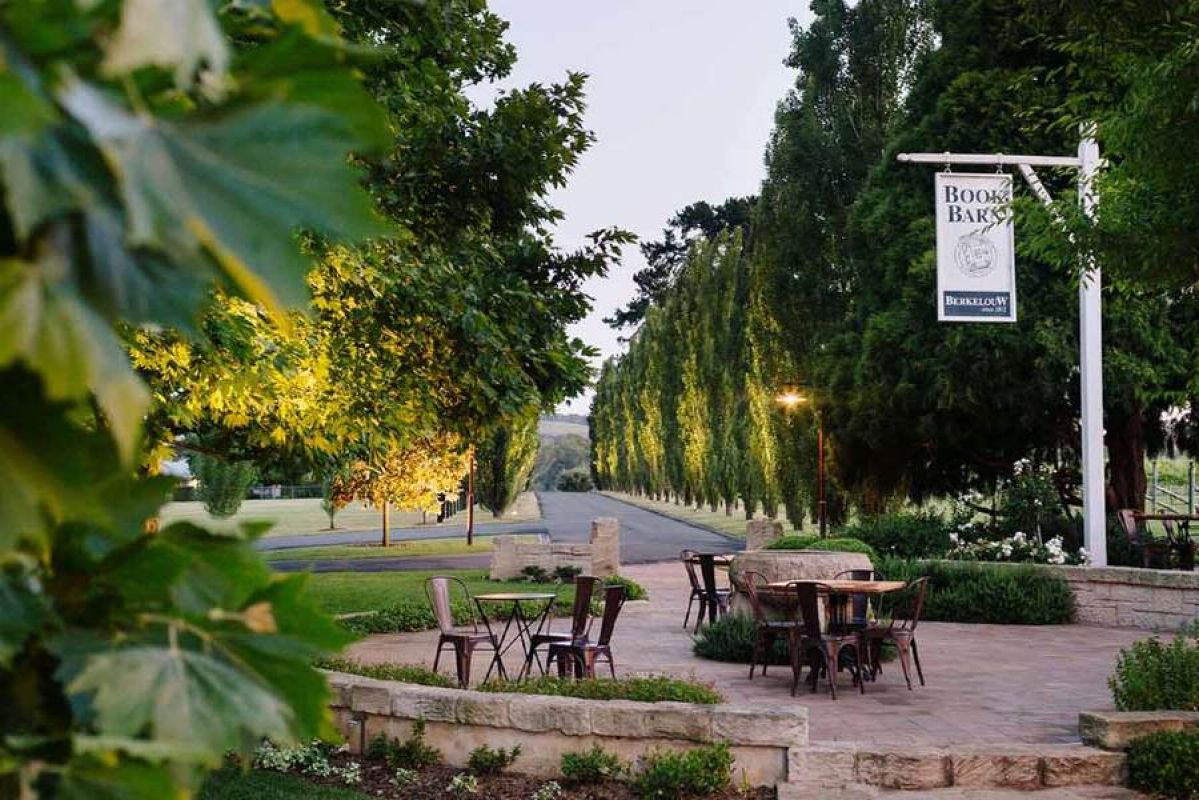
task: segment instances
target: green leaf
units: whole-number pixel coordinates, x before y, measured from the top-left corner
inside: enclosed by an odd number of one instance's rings
[[[306,299],[305,264],[292,234],[305,227],[336,239],[357,239],[384,231],[372,212],[369,198],[357,185],[355,173],[345,161],[329,157],[330,152],[344,152],[353,135],[352,126],[336,114],[313,106],[291,107],[272,100],[253,103],[213,117],[171,121],[132,114],[96,88],[77,80],[68,80],[61,91],[59,100],[92,134],[119,177],[120,191],[129,215],[129,238],[132,243],[171,253],[198,254],[203,250],[216,258],[227,280],[248,298],[276,311]]]
[[[217,763],[224,752],[242,746],[247,737],[267,737],[282,741],[291,739],[294,714],[280,698],[262,686],[259,682],[211,656],[179,647],[137,646],[92,656],[81,674],[67,687],[70,693],[94,693],[92,705],[100,734],[121,737],[143,737],[174,749],[175,758]]]
[[[4,67],[0,63],[0,107],[6,111],[0,118],[0,140],[14,135],[33,136],[39,134],[44,127],[56,121],[57,115],[52,105],[42,97],[33,92],[12,72],[2,71]]]
[[[63,774],[56,796],[62,800],[164,800],[178,796],[172,774],[166,767],[125,760],[113,763],[111,759],[101,759],[94,756],[83,756],[72,760]]]
[[[219,76],[226,71],[229,59],[228,45],[209,0],[123,0],[120,23],[115,35],[105,45],[106,54],[102,67],[109,75],[122,75],[144,66],[158,66],[173,70],[176,84],[182,87],[191,87],[198,67],[203,63]]]
[[[50,400],[79,401],[93,394],[105,415],[123,460],[130,463],[140,437],[142,419],[149,405],[149,393],[132,369],[112,328],[58,280],[63,272],[52,262],[31,263],[10,259],[0,261],[0,330],[11,332],[0,340],[0,369],[18,358],[41,375]]]
[[[28,637],[40,628],[49,617],[49,612],[32,579],[28,576],[0,573],[0,668],[6,668],[11,665],[13,656],[20,651]]]

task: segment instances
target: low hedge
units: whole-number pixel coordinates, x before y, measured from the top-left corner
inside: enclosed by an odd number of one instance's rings
[[[715,661],[747,664],[751,662],[753,647],[757,633],[757,624],[749,615],[731,614],[719,619],[714,623],[703,626],[693,641],[693,651],[696,656]],[[777,640],[768,655],[770,665],[789,665],[789,660],[787,645],[785,641]]]
[[[772,550],[806,550],[844,552],[863,553],[870,557],[872,562],[878,558],[876,551],[869,545],[857,539],[840,537],[823,539],[817,536],[784,536],[770,543],[765,549]]]
[[[665,676],[645,676],[610,679],[601,678],[579,680],[549,676],[543,676],[521,681],[491,680],[478,687],[479,691],[498,693],[512,693],[559,696],[598,700],[627,700],[643,702],[680,702],[711,705],[724,702],[724,697],[711,685]]]
[[[1133,741],[1128,750],[1129,787],[1159,797],[1187,800],[1199,797],[1199,731],[1169,731],[1151,734]]]
[[[342,657],[333,657],[318,660],[314,665],[321,669],[358,675],[378,679],[445,688],[452,688],[458,685],[455,681],[422,665],[390,663],[374,664],[366,664]]]
[[[926,575],[930,577],[929,591],[922,615],[923,620],[969,623],[1047,625],[1068,623],[1074,620],[1074,601],[1068,583],[1050,570],[1034,565],[1000,565],[978,562],[911,561],[898,559],[876,561],[876,567],[887,579],[910,581]]]
[[[425,598],[402,601],[388,607],[367,613],[343,618],[340,623],[352,632],[361,635],[413,632],[435,629],[437,625],[432,609]],[[649,595],[641,585],[630,579],[617,575],[604,579],[604,585],[623,585],[626,589],[628,600],[646,599]],[[456,600],[450,605],[456,625],[470,624],[472,608],[463,600]],[[562,616],[571,614],[573,602],[573,587],[566,587],[557,600],[554,611],[555,615]],[[602,611],[602,593],[598,593],[592,604],[592,613],[598,616]]]
[[[955,523],[933,512],[922,511],[881,515],[864,519],[854,524],[839,528],[837,536],[857,539],[871,546],[883,556],[909,559],[940,558],[952,547],[949,535]]]

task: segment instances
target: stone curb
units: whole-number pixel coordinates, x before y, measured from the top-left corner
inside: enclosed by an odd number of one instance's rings
[[[1079,733],[1084,744],[1110,751],[1121,751],[1126,749],[1133,740],[1151,734],[1164,731],[1178,731],[1199,729],[1199,712],[1173,711],[1139,712],[1098,711],[1079,713]]]
[[[491,693],[399,683],[336,672],[326,672],[332,695],[330,706],[363,714],[537,732],[557,732],[565,735],[678,740],[700,742],[720,739],[734,746],[763,746],[785,748],[804,748],[808,742],[808,717],[806,707],[788,710],[745,704],[708,705],[668,702],[609,701],[511,693]]]
[[[788,783],[806,790],[835,789],[848,790],[854,787],[872,787],[891,790],[926,791],[948,787],[1025,790],[1088,785],[1123,785],[1126,767],[1124,754],[1073,745],[1005,745],[893,750],[865,746],[846,745],[794,748],[789,752]],[[802,793],[785,794],[780,783],[780,800],[787,796],[801,797]]]

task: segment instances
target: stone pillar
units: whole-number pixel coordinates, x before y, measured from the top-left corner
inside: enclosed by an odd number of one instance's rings
[[[500,535],[495,537],[491,558],[490,571],[490,579],[495,580],[503,580],[519,576],[521,568],[519,564],[515,541],[511,535]]]
[[[783,529],[781,522],[758,516],[747,522],[747,550],[762,550],[769,544],[782,536]]]
[[[618,573],[620,566],[620,550],[619,521],[614,518],[599,518],[592,521],[590,534],[591,550],[591,574],[600,577],[607,577]]]

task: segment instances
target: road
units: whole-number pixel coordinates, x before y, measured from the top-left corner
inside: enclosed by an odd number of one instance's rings
[[[675,560],[682,549],[730,551],[743,549],[743,542],[599,494],[546,492],[537,494],[543,516],[540,521],[505,523],[481,523],[476,526],[477,535],[485,536],[506,533],[539,533],[561,542],[585,542],[589,540],[591,519],[614,516],[620,523],[622,563],[628,564]],[[318,571],[374,571],[485,568],[489,560],[488,556],[467,556],[345,560],[341,559],[315,563],[308,561],[280,561],[271,565],[280,570],[314,569]],[[259,549],[275,549],[378,541],[382,532],[377,530],[341,534],[269,537],[258,542]],[[423,539],[465,536],[465,525],[393,530],[394,539]]]

